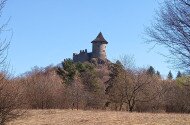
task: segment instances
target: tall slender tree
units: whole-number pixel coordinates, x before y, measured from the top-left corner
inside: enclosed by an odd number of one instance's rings
[[[148,74],[152,76],[155,75],[155,68],[154,70],[153,66],[150,66],[147,71],[147,75]]]
[[[161,75],[159,71],[156,72],[157,77],[161,78]]]
[[[178,71],[176,78],[178,78],[182,77],[182,75],[180,71]]]
[[[170,81],[171,80],[173,79],[173,75],[171,71],[170,70],[167,77]]]

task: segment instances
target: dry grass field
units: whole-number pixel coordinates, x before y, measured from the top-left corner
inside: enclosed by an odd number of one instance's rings
[[[8,123],[8,125],[190,125],[190,115],[186,114],[168,114],[156,113],[158,114],[152,113],[133,113],[125,112],[105,111],[86,111],[78,110],[80,111],[74,110],[29,110],[23,117],[16,120],[12,122]]]

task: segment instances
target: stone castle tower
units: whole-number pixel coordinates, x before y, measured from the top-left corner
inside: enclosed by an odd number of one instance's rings
[[[82,62],[89,61],[95,58],[96,59],[106,60],[107,59],[106,54],[106,46],[108,43],[104,38],[101,32],[100,32],[96,38],[91,42],[92,44],[92,52],[88,53],[87,50],[88,49],[82,50],[81,50],[79,54],[75,53],[73,53],[73,61],[76,62]]]
[[[101,32],[100,32],[96,38],[96,39],[91,42],[92,44],[92,58],[95,58],[106,59],[106,44],[108,44],[108,43],[104,38]]]

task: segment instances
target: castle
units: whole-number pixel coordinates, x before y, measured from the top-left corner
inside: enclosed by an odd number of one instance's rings
[[[92,52],[89,52],[88,54],[87,49],[83,50],[82,51],[81,49],[79,54],[75,53],[73,53],[73,61],[76,62],[82,62],[91,61],[93,59],[97,59],[105,61],[107,57],[106,56],[106,46],[108,43],[104,38],[101,32],[100,32],[96,38],[91,42],[92,44]]]

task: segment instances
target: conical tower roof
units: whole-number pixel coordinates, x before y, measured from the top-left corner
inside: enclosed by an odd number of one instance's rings
[[[101,42],[107,44],[108,44],[108,43],[103,36],[101,32],[100,32],[96,38],[97,39],[95,39],[90,43]]]

